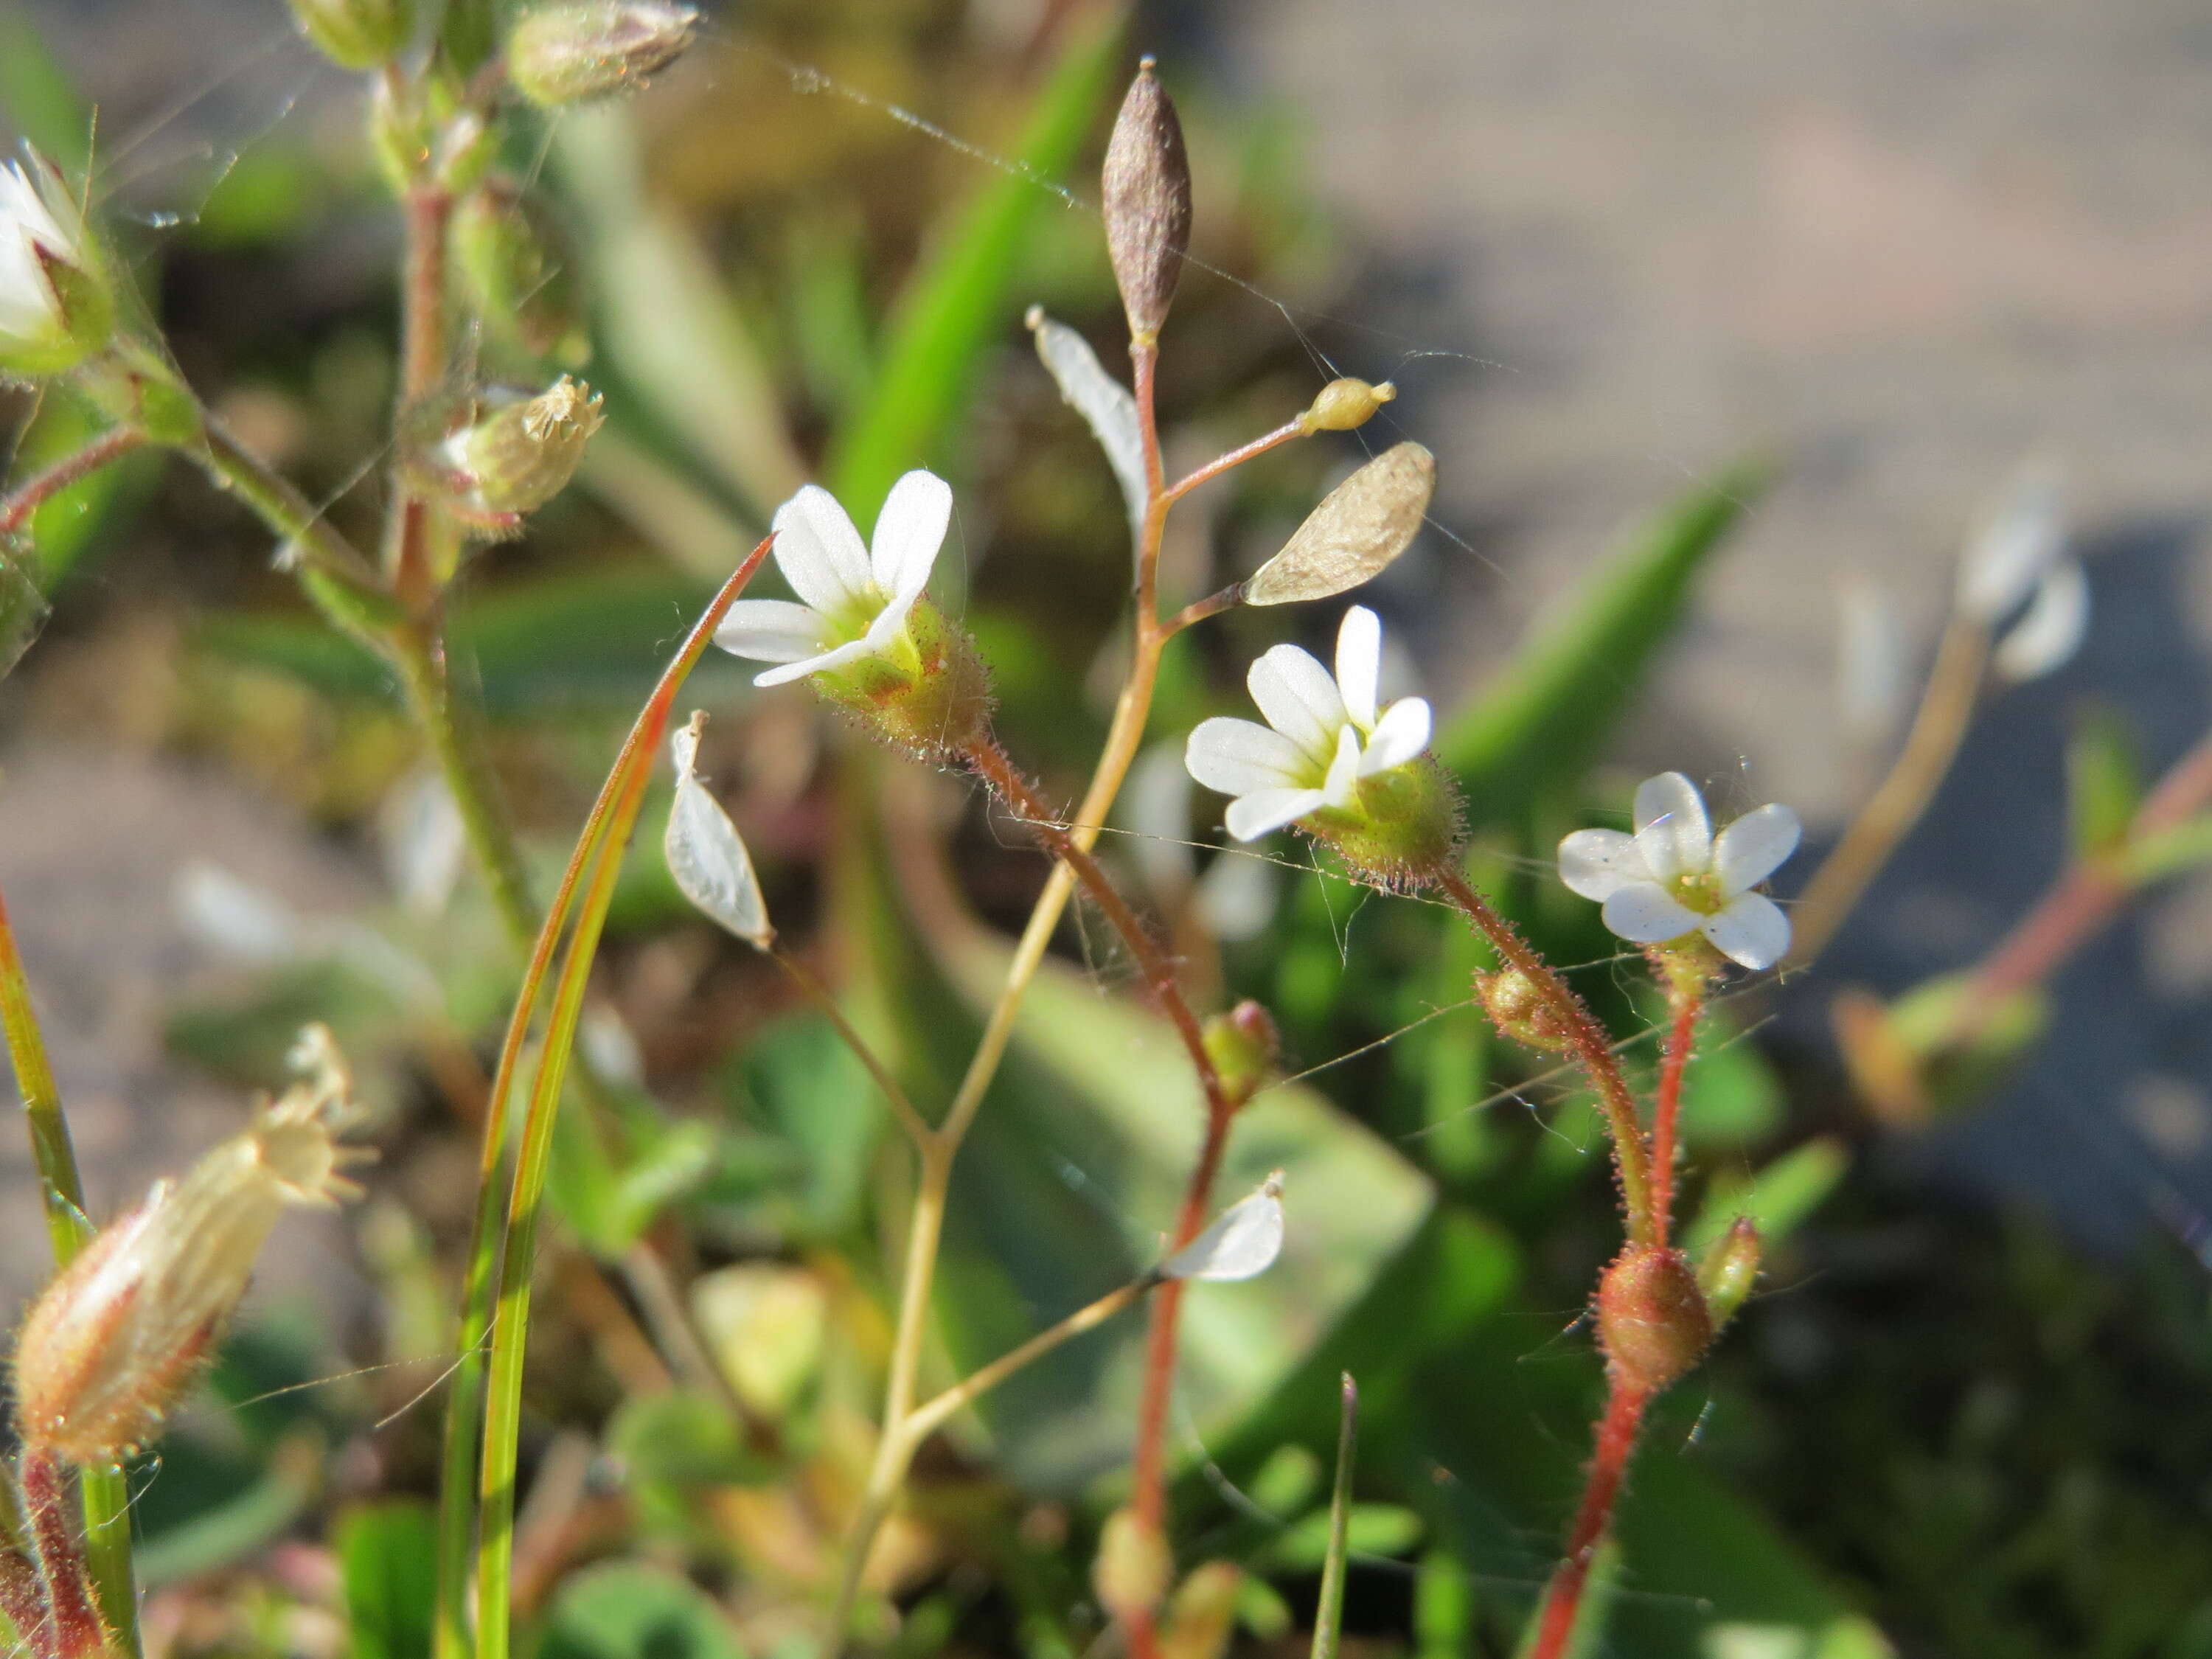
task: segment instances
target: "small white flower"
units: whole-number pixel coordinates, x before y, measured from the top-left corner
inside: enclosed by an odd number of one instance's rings
[[[1310,653],[1287,643],[1271,647],[1249,669],[1247,686],[1268,724],[1215,717],[1200,723],[1188,739],[1184,763],[1199,783],[1234,797],[1225,812],[1226,828],[1237,840],[1252,841],[1317,811],[1352,806],[1360,781],[1416,760],[1427,747],[1432,725],[1430,707],[1421,697],[1402,698],[1378,714],[1376,704],[1381,656],[1381,628],[1375,612],[1357,605],[1346,612],[1340,632],[1334,677]]]
[[[777,510],[774,521],[775,561],[800,602],[744,599],[732,605],[716,634],[716,643],[737,656],[778,665],[755,678],[762,688],[785,684],[869,656],[890,656],[908,644],[907,621],[931,574],[950,521],[952,499],[949,485],[925,470],[906,473],[893,487],[877,520],[872,546],[864,546],[849,515],[826,490],[810,483]]]
[[[1668,772],[1648,779],[1638,788],[1633,810],[1634,835],[1607,830],[1579,830],[1562,840],[1558,857],[1562,880],[1573,892],[1602,902],[1604,923],[1617,935],[1637,943],[1656,944],[1698,932],[1726,957],[1754,971],[1771,967],[1788,951],[1790,924],[1778,905],[1753,890],[1794,852],[1802,833],[1798,818],[1789,807],[1770,803],[1741,816],[1716,836],[1696,786],[1680,773]]]
[[[81,214],[58,173],[27,145],[23,157],[0,168],[0,354],[34,360],[71,354],[72,329],[54,282],[53,267],[83,269],[88,263],[86,231]]]

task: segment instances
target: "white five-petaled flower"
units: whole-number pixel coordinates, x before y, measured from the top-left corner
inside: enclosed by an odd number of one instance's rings
[[[48,361],[74,356],[71,325],[55,282],[57,271],[82,269],[88,262],[87,234],[78,209],[58,175],[27,146],[22,158],[0,167],[0,356],[20,358],[32,370],[46,366]]]
[[[774,521],[775,561],[799,601],[741,600],[732,605],[716,633],[716,643],[738,656],[778,665],[755,677],[758,687],[781,684],[870,656],[892,656],[907,639],[907,620],[927,584],[949,526],[952,501],[949,485],[925,470],[905,473],[892,488],[877,520],[872,545],[864,546],[849,515],[826,490],[810,483],[777,510]]]
[[[1558,856],[1561,878],[1571,891],[1602,902],[1604,923],[1617,935],[1637,943],[1658,944],[1697,932],[1726,957],[1754,971],[1772,966],[1787,952],[1791,937],[1788,918],[1771,899],[1753,890],[1795,851],[1801,833],[1798,817],[1787,806],[1769,803],[1741,816],[1715,836],[1698,790],[1684,775],[1669,771],[1646,780],[1635,793],[1632,835],[1609,830],[1579,830],[1563,839]]]
[[[1273,647],[1250,666],[1247,684],[1267,725],[1232,718],[1209,718],[1193,730],[1186,752],[1186,768],[1200,784],[1233,796],[1225,813],[1226,828],[1237,840],[1252,841],[1319,811],[1352,807],[1360,781],[1417,759],[1428,745],[1431,723],[1431,708],[1419,696],[1401,699],[1377,713],[1382,627],[1373,611],[1358,605],[1346,611],[1338,638],[1334,676],[1308,652],[1287,643]]]

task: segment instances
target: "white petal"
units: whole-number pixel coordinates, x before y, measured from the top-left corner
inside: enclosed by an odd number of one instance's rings
[[[1638,943],[1660,943],[1696,930],[1704,919],[1671,896],[1663,888],[1653,883],[1632,883],[1615,889],[1604,901],[1601,916],[1606,927],[1620,938]]]
[[[884,654],[905,629],[908,617],[921,597],[919,590],[892,596],[873,617],[860,642],[868,652]]]
[[[818,611],[835,615],[864,604],[872,606],[869,556],[847,513],[825,489],[809,483],[780,507],[775,516],[775,558],[797,597]]]
[[[1224,824],[1232,836],[1240,841],[1253,841],[1286,826],[1328,804],[1321,790],[1279,788],[1257,791],[1231,802],[1224,815]]]
[[[905,473],[891,488],[877,521],[872,542],[871,563],[875,584],[884,595],[909,599],[923,591],[944,541],[952,507],[952,493],[945,482],[923,469]]]
[[[1358,780],[1362,775],[1362,752],[1358,732],[1347,724],[1339,729],[1336,752],[1330,763],[1322,789],[1328,805],[1341,809],[1352,805]]]
[[[1225,1281],[1246,1280],[1265,1271],[1278,1257],[1284,1238],[1285,1220],[1281,1197],[1281,1175],[1279,1170],[1252,1194],[1233,1205],[1187,1246],[1164,1263],[1159,1272],[1166,1279]]]
[[[1772,966],[1788,952],[1791,934],[1790,922],[1779,906],[1762,895],[1747,893],[1738,896],[1719,912],[1701,921],[1701,931],[1718,951],[1747,969],[1760,970]]]
[[[1034,310],[1029,319],[1040,358],[1057,384],[1065,400],[1081,415],[1099,443],[1121,487],[1134,531],[1140,528],[1147,491],[1141,425],[1133,393],[1102,366],[1086,340],[1078,331]]]
[[[847,642],[821,654],[769,670],[755,677],[754,686],[765,689],[791,683],[875,653],[875,647],[865,639]]]
[[[1185,763],[1191,776],[1206,787],[1236,797],[1273,788],[1298,788],[1305,785],[1310,766],[1295,745],[1276,731],[1251,721],[1217,716],[1201,722],[1192,732],[1186,745]]]
[[[2067,559],[2054,566],[2039,584],[2026,611],[1996,646],[1993,658],[1997,671],[2011,681],[2025,683],[2059,668],[2075,654],[2086,635],[2089,621],[2090,595],[2085,571],[2078,561]]]
[[[1634,837],[1620,831],[1601,829],[1587,829],[1570,833],[1559,844],[1558,860],[1562,883],[1573,893],[1591,900],[1604,901],[1629,884],[1650,884],[1652,877]]]
[[[1698,789],[1683,774],[1669,771],[1648,779],[1638,788],[1633,805],[1633,821],[1639,846],[1654,879],[1663,883],[1686,872],[1703,872],[1711,861],[1711,834],[1705,809]]]
[[[1381,624],[1375,613],[1363,605],[1349,608],[1341,623],[1335,656],[1335,676],[1339,691],[1351,720],[1364,732],[1375,726],[1381,661]]]
[[[1232,944],[1257,937],[1273,921],[1279,905],[1274,866],[1264,858],[1241,855],[1231,852],[1216,857],[1198,883],[1194,905],[1199,916],[1215,939]]]
[[[1248,689],[1269,724],[1319,763],[1326,765],[1335,755],[1338,732],[1346,725],[1346,712],[1334,681],[1317,659],[1297,646],[1284,644],[1272,647],[1253,664],[1248,674]]]
[[[707,916],[757,949],[767,950],[774,933],[750,855],[732,819],[696,775],[694,764],[703,715],[695,714],[690,724],[672,734],[671,744],[676,768],[676,791],[664,837],[664,853],[672,877],[684,896]]]
[[[731,653],[756,661],[785,663],[800,660],[819,653],[826,641],[827,629],[824,618],[807,606],[784,600],[739,600],[732,604],[715,632],[715,644]]]
[[[1788,806],[1771,802],[1739,817],[1723,830],[1713,846],[1712,869],[1723,896],[1732,896],[1764,881],[1795,851],[1802,835],[1798,816]]]
[[[1370,775],[1416,759],[1428,746],[1432,724],[1430,707],[1425,699],[1409,696],[1393,703],[1376,723],[1365,747],[1360,768],[1363,775]]]
[[[2030,465],[2009,479],[1963,554],[1959,570],[1957,609],[1969,618],[1991,625],[2025,599],[2063,549],[2066,533],[2060,481],[2054,469],[2046,465]]]

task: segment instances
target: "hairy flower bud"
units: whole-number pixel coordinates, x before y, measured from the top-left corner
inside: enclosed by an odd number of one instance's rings
[[[580,0],[576,3],[543,4],[523,15],[507,36],[507,63],[509,81],[528,100],[544,107],[556,107],[628,92],[684,53],[692,42],[699,15],[690,8],[649,0]]]
[[[1306,432],[1353,430],[1364,424],[1383,404],[1395,399],[1397,392],[1393,382],[1372,384],[1362,380],[1350,377],[1335,379],[1324,386],[1299,420]]]
[[[1103,168],[1103,208],[1110,260],[1134,341],[1155,338],[1172,301],[1189,240],[1193,213],[1190,176],[1182,130],[1172,102],[1157,80],[1154,59],[1146,57],[1125,97],[1108,144]]]
[[[497,534],[514,532],[523,516],[545,503],[570,481],[580,464],[586,447],[604,421],[600,398],[585,385],[564,374],[544,392],[531,398],[510,392],[488,399],[477,419],[451,432],[435,445],[425,471],[444,505],[472,526]]]
[[[143,1446],[201,1363],[246,1291],[257,1255],[280,1215],[291,1206],[330,1206],[360,1190],[339,1171],[368,1154],[340,1147],[335,1137],[352,1112],[349,1074],[326,1028],[317,1025],[305,1031],[291,1058],[302,1079],[280,1098],[260,1108],[251,1127],[211,1151],[180,1182],[159,1183],[143,1203],[99,1233],[34,1304],[18,1340],[14,1365],[18,1427],[26,1448],[82,1465],[112,1464]]]
[[[1542,1052],[1565,1052],[1572,1034],[1554,1006],[1531,975],[1518,969],[1508,968],[1494,972],[1478,972],[1474,977],[1475,993],[1487,1017],[1503,1035]]]
[[[326,57],[343,69],[368,70],[388,61],[409,45],[415,26],[414,0],[289,0],[296,21],[311,42]]]
[[[1613,1261],[1601,1279],[1596,1303],[1598,1328],[1611,1368],[1626,1383],[1646,1393],[1662,1389],[1692,1368],[1711,1344],[1714,1324],[1693,1271],[1680,1250],[1633,1245]]]
[[[27,144],[20,159],[0,168],[0,374],[31,377],[62,374],[106,346],[113,334],[117,310],[105,262],[70,188],[56,168]]]
[[[1434,457],[1424,446],[1407,441],[1365,464],[1330,492],[1313,510],[1282,549],[1243,585],[1243,602],[1261,606],[1309,600],[1340,594],[1373,579],[1408,548],[1424,521],[1437,484]]]
[[[581,311],[568,263],[559,253],[553,228],[512,179],[494,179],[461,199],[454,212],[449,235],[455,270],[471,306],[495,333],[511,338],[531,354],[575,367],[590,356]]]
[[[1260,1088],[1277,1066],[1280,1038],[1274,1022],[1264,1006],[1247,998],[1228,1013],[1211,1016],[1204,1024],[1204,1044],[1230,1099],[1241,1104]]]
[[[1697,1279],[1715,1333],[1729,1322],[1753,1290],[1761,1267],[1763,1244],[1756,1224],[1747,1216],[1736,1218],[1726,1233],[1708,1249],[1698,1265]]]
[[[1103,1607],[1120,1622],[1150,1613],[1164,1600],[1173,1580],[1173,1560],[1167,1541],[1158,1528],[1146,1525],[1127,1506],[1114,1510],[1103,1527],[1092,1571],[1093,1589]]]

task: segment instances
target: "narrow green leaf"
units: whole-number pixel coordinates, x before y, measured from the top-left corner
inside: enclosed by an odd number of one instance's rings
[[[2115,708],[2094,702],[2078,712],[2066,752],[2071,846],[2078,856],[2099,856],[2116,851],[2125,842],[2145,789],[2139,752],[2128,723]]]
[[[6,110],[10,125],[51,158],[72,173],[82,172],[89,160],[94,126],[91,111],[65,67],[56,58],[24,6],[0,8],[0,107]]]
[[[1060,204],[1040,184],[1064,173],[1092,124],[1119,58],[1120,19],[1118,9],[1094,9],[1086,22],[1072,31],[1060,60],[1036,100],[1016,151],[1018,170],[989,180],[912,278],[894,319],[873,393],[853,423],[839,433],[827,469],[833,491],[858,522],[868,523],[895,479],[905,470],[935,460],[945,434],[963,405],[985,347],[999,329],[1024,240],[1037,215]]]
[[[1471,818],[1477,826],[1515,820],[1537,790],[1580,775],[1642,683],[1659,648],[1679,622],[1705,564],[1766,484],[1765,466],[1747,461],[1680,497],[1632,536],[1626,548],[1580,591],[1571,606],[1538,632],[1483,696],[1447,726],[1436,747],[1467,790]]]
[[[1358,1395],[1354,1378],[1347,1372],[1341,1378],[1341,1415],[1336,1468],[1329,1514],[1328,1537],[1311,1650],[1312,1659],[1335,1659],[1340,1639],[1352,1506],[1351,1493],[1357,1439]]]
[[[436,1536],[434,1514],[428,1504],[409,1498],[355,1506],[341,1517],[334,1532],[353,1659],[425,1659],[430,1651],[435,1594]]]
[[[1709,1186],[1697,1220],[1686,1235],[1686,1244],[1694,1253],[1711,1244],[1737,1216],[1749,1216],[1759,1227],[1763,1243],[1770,1249],[1797,1228],[1834,1189],[1849,1170],[1850,1154],[1840,1140],[1826,1137],[1808,1142],[1778,1158],[1748,1176],[1717,1176]]]

